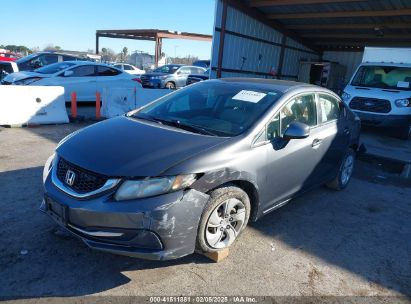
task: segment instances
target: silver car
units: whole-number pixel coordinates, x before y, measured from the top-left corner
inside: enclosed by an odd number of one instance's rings
[[[62,226],[79,237],[92,248],[119,254],[151,259],[174,259],[193,253],[196,249],[205,252],[215,252],[231,246],[250,221],[255,221],[307,191],[324,184],[336,190],[344,189],[350,181],[356,155],[359,150],[360,121],[340,99],[336,94],[324,88],[295,82],[240,78],[202,81],[167,95],[124,116],[97,123],[63,139],[46,165],[43,178],[45,191],[41,209]]]

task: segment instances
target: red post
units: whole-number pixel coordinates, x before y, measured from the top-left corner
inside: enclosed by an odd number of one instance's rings
[[[101,94],[98,92],[96,92],[96,119],[100,119],[101,117],[101,112],[100,114],[101,108]]]
[[[77,118],[77,96],[76,92],[72,92],[71,95],[71,115],[73,119]]]

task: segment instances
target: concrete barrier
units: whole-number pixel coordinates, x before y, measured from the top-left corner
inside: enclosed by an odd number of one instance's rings
[[[32,86],[0,85],[0,125],[12,125],[39,124],[69,123],[69,119],[66,111],[63,87],[43,86]]]
[[[170,90],[162,89],[145,89],[137,88],[135,92],[133,89],[127,88],[107,88],[103,90],[102,98],[102,102],[101,115],[106,118],[111,118],[117,116],[122,115],[130,111],[143,106],[171,92]]]

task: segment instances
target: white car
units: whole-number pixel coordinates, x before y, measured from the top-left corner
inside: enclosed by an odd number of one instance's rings
[[[0,81],[8,75],[19,71],[18,67],[16,63],[12,61],[1,61],[1,56],[0,59]]]
[[[122,63],[118,63],[113,66],[123,71],[132,75],[140,75],[145,73],[145,71],[138,68],[130,64]]]
[[[96,101],[96,92],[103,93],[103,89],[116,87],[121,88],[141,88],[141,84],[139,83],[139,79],[116,68],[103,64],[86,61],[67,61],[53,64],[37,69],[33,72],[25,71],[15,73],[7,75],[2,81],[2,85],[24,85],[47,86],[61,86],[65,88],[65,101],[71,101],[71,92],[77,92],[77,101]]]

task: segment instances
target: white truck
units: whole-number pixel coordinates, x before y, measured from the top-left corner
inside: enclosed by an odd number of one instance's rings
[[[399,48],[365,47],[362,63],[357,69],[349,83],[345,88],[342,97],[343,101],[359,116],[363,124],[390,128],[394,130],[396,136],[407,140],[411,134],[410,130],[411,124],[411,48]]]

